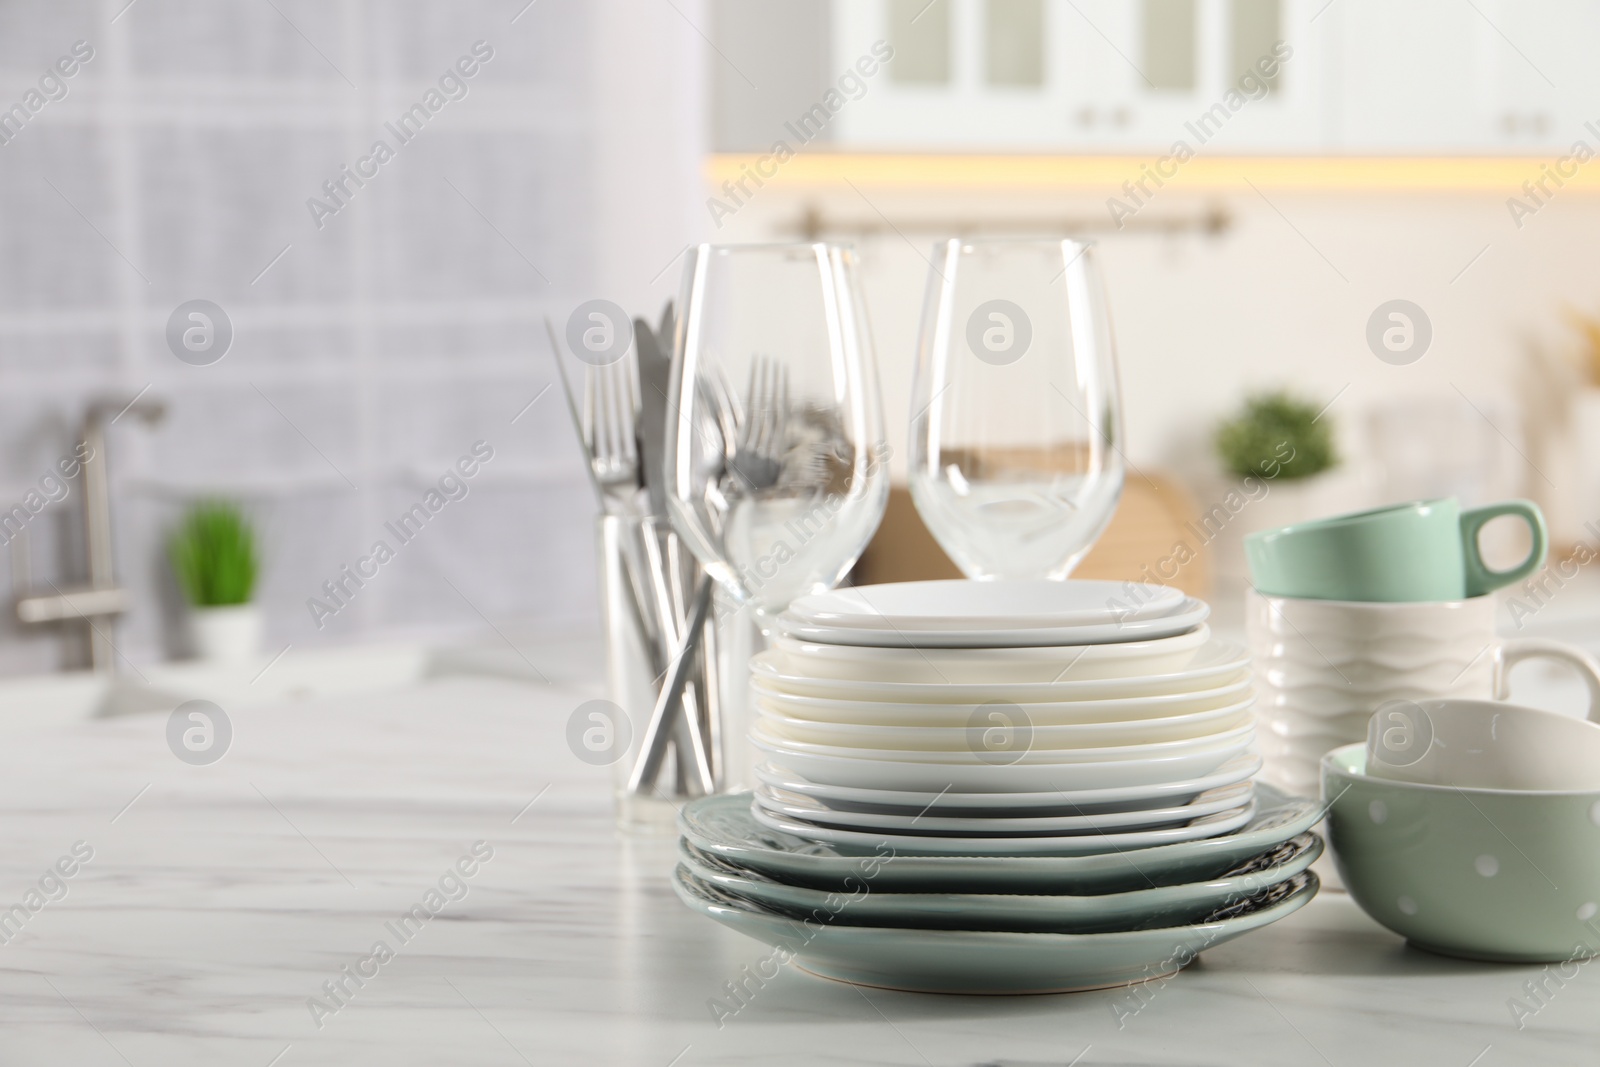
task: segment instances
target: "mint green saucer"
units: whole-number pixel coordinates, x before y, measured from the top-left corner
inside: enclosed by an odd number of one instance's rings
[[[1316,834],[1306,833],[1292,839],[1270,854],[1267,862],[1249,861],[1218,879],[1100,895],[909,893],[883,892],[865,880],[854,892],[843,894],[791,885],[706,854],[680,839],[680,862],[700,880],[773,911],[803,915],[830,908],[841,895],[850,901],[833,919],[840,924],[947,929],[1009,930],[1023,932],[1083,933],[1180,925],[1198,922],[1231,903],[1249,899],[1305,870],[1323,853],[1323,842]]]
[[[702,881],[680,865],[672,882],[678,895],[690,908],[774,948],[769,958],[777,965],[789,962],[820,976],[860,985],[918,992],[990,995],[1009,995],[1081,991],[1147,981],[1176,972],[1205,950],[1281,919],[1308,903],[1319,887],[1316,874],[1306,871],[1201,923],[1142,930],[1078,934],[916,929],[845,925],[814,918],[804,921],[771,911]]]

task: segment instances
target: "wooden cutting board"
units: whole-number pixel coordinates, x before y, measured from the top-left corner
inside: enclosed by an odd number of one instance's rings
[[[1208,598],[1212,591],[1212,560],[1193,499],[1176,481],[1157,472],[1148,476],[1128,475],[1119,507],[1099,541],[1074,571],[1073,577],[1118,580],[1152,581],[1177,587],[1192,596]],[[905,486],[893,487],[886,513],[876,535],[852,573],[853,582],[861,584],[961,577],[960,571],[939,546],[922,521]]]

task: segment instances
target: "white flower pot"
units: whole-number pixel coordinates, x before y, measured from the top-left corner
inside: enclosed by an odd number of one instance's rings
[[[258,605],[251,603],[231,606],[191,608],[188,620],[191,649],[198,660],[215,663],[237,663],[249,661],[258,654],[261,642],[262,618]]]

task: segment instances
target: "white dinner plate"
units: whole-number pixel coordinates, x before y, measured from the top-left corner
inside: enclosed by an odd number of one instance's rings
[[[1184,804],[1203,793],[1249,779],[1262,768],[1261,756],[1249,752],[1235,757],[1208,776],[1147,785],[1065,791],[1054,789],[1038,793],[926,792],[841,786],[810,781],[792,770],[769,762],[756,765],[755,774],[760,783],[806,797],[837,811],[884,812],[915,815],[935,805],[945,814],[1018,816],[1037,815],[1071,815],[1133,810]]]
[[[1178,635],[1192,630],[1206,621],[1211,609],[1203,600],[1185,599],[1173,613],[1144,618],[1049,628],[962,630],[910,630],[828,626],[801,621],[785,614],[776,619],[778,631],[791,638],[818,643],[881,648],[1009,648],[1124,643]]]
[[[1065,793],[1176,782],[1211,775],[1249,748],[1252,737],[1248,734],[1233,742],[1213,745],[1168,756],[1070,763],[1021,761],[1010,765],[992,765],[974,759],[966,764],[849,758],[773,748],[767,742],[755,741],[756,746],[771,754],[774,762],[817,784],[937,793],[1040,793],[1053,790]]]
[[[792,694],[779,689],[760,675],[751,683],[760,704],[789,717],[814,722],[883,726],[967,726],[975,709],[997,702],[991,698],[971,703],[866,701]],[[1071,700],[1042,703],[1004,703],[1019,708],[1035,726],[1136,722],[1225,708],[1254,697],[1253,682],[1247,678],[1192,692],[1102,700]]]
[[[1256,816],[1232,834],[1132,851],[1076,856],[903,856],[884,846],[860,850],[774,830],[755,821],[749,793],[721,794],[689,801],[679,812],[679,826],[685,838],[699,850],[792,884],[846,891],[868,882],[873,892],[1100,893],[1179,884],[1214,878],[1255,857],[1270,859],[1289,840],[1309,830],[1325,814],[1322,806],[1312,799],[1288,795],[1266,783],[1255,784]]]
[[[963,579],[949,579],[856,586],[797,598],[784,613],[796,621],[825,627],[899,631],[963,631],[1053,629],[1152,618],[1176,612],[1187,598],[1176,588],[1152,584],[1078,579],[1061,581],[1012,579],[980,582]]]
[[[772,813],[753,801],[751,814],[756,821],[772,830],[855,849],[891,848],[901,855],[1080,855],[1125,851],[1196,840],[1227,834],[1247,824],[1254,815],[1254,800],[1249,800],[1240,806],[1181,825],[1162,828],[1038,836],[891,833],[877,830],[853,830],[831,827]]]
[[[754,679],[785,694],[895,703],[981,703],[998,700],[1019,704],[1129,698],[1184,694],[1246,680],[1249,676],[1249,656],[1241,645],[1213,640],[1194,653],[1185,666],[1168,670],[1146,670],[1143,674],[1118,678],[1085,679],[1072,672],[1053,682],[993,681],[978,683],[891,681],[867,681],[817,676],[806,668],[796,669],[778,651],[770,650],[751,658]]]
[[[861,682],[916,682],[926,684],[1058,683],[1070,680],[1099,680],[1162,674],[1186,669],[1210,639],[1209,629],[1203,625],[1178,636],[1122,643],[1013,648],[956,649],[874,648],[804,642],[779,635],[772,645],[786,672],[816,678],[846,679]]]
[[[978,705],[961,725],[929,726],[819,722],[779,714],[762,698],[754,702],[760,718],[774,734],[787,739],[846,748],[929,751],[974,751],[983,745],[984,736],[998,723],[1028,732],[1027,742],[1033,749],[1066,749],[1137,745],[1218,735],[1252,720],[1249,711],[1254,701],[1252,697],[1228,706],[1175,716],[1121,722],[1053,724],[1036,723],[1019,705],[1000,704]]]
[[[1245,781],[1206,793],[1185,804],[1140,810],[1064,816],[997,817],[990,814],[975,816],[952,816],[944,814],[936,802],[918,814],[840,812],[808,797],[759,784],[754,793],[755,803],[768,813],[829,827],[889,833],[947,833],[955,836],[1016,835],[1080,835],[1174,827],[1238,808],[1251,800],[1252,783]]]

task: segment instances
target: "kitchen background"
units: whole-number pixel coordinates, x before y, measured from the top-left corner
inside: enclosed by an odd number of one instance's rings
[[[1600,28],[1600,8],[1581,2],[1310,0],[623,0],[466,3],[152,0],[0,4],[0,107],[19,99],[80,40],[94,56],[0,148],[0,258],[12,274],[0,281],[0,502],[20,501],[77,444],[90,398],[161,398],[167,416],[148,426],[130,416],[108,430],[119,578],[134,594],[117,648],[136,664],[178,652],[178,598],[162,543],[184,503],[217,493],[245,501],[262,530],[268,651],[375,637],[436,637],[493,626],[514,641],[595,622],[591,501],[541,324],[597,297],[652,316],[677,289],[679,257],[690,241],[763,241],[817,235],[859,245],[894,447],[905,441],[912,356],[930,245],[941,233],[1070,229],[1099,237],[1120,349],[1128,458],[1135,469],[1183,487],[1198,514],[1229,489],[1210,438],[1251,392],[1286,386],[1336,428],[1343,464],[1285,497],[1307,512],[1448,492],[1474,503],[1516,494],[1537,498],[1567,545],[1600,510],[1584,448],[1587,348],[1572,313],[1600,311],[1590,269],[1600,176],[1577,145],[1600,150],[1600,73],[1585,50]],[[306,605],[480,439],[495,457],[398,557],[319,629]],[[77,485],[30,519],[7,565],[10,593],[82,580],[81,494]],[[481,40],[493,57],[320,226],[306,203],[359,158]],[[236,332],[226,357],[203,367],[175,359],[165,335],[174,308],[196,298],[220,304]],[[76,647],[4,613],[0,671],[22,674],[76,661]],[[1375,313],[1396,299],[1413,303],[1432,340],[1386,361],[1368,337]],[[1278,49],[1275,73],[1239,79]]]
[[[590,491],[555,380],[540,321],[600,293],[631,306],[655,306],[677,283],[668,264],[697,231],[702,144],[681,135],[704,110],[696,31],[669,6],[614,2],[380,2],[152,0],[64,3],[0,4],[0,98],[17,99],[77,40],[90,42],[95,55],[0,152],[1,258],[14,273],[0,284],[0,372],[4,377],[2,498],[9,508],[73,449],[89,397],[146,395],[166,400],[167,416],[153,427],[122,418],[108,432],[119,579],[133,594],[117,647],[132,662],[163,658],[179,644],[177,595],[162,544],[183,503],[210,493],[243,499],[260,525],[265,561],[260,592],[271,649],[385,635],[428,636],[517,619],[548,628],[595,616]],[[496,450],[468,488],[319,631],[305,602],[361,555],[479,439]],[[341,210],[316,224],[306,202],[361,158],[413,104],[481,40],[495,55]],[[35,587],[83,579],[77,482],[27,524]],[[235,325],[233,348],[218,363],[192,367],[173,357],[164,333],[174,307],[197,297],[219,303]],[[23,629],[6,611],[0,671],[40,671],[80,652],[47,629]],[[10,588],[26,587],[12,563]]]

